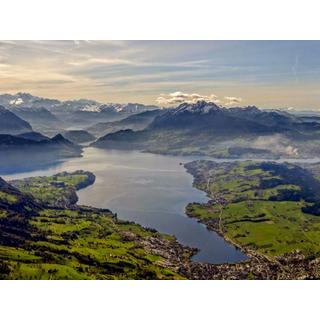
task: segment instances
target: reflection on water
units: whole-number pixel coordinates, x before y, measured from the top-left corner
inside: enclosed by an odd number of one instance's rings
[[[15,151],[11,150],[9,151],[0,151],[0,173],[2,176],[5,175],[28,172],[32,172],[36,170],[45,170],[58,165],[64,160],[58,158],[56,153],[51,152],[47,152],[29,151],[25,150],[21,151]]]

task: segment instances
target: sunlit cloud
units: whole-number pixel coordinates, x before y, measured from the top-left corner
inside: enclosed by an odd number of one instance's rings
[[[218,96],[214,94],[205,95],[196,93],[186,93],[178,91],[176,92],[170,93],[166,95],[162,94],[156,99],[156,103],[163,106],[168,106],[177,105],[183,103],[195,103],[201,101],[212,102],[219,105],[219,104],[227,106],[230,106],[238,104],[242,102],[242,98],[238,97],[229,96],[225,96],[221,101]]]
[[[235,105],[241,103],[242,99],[243,98],[238,97],[226,96],[223,98],[226,100],[225,104],[226,106],[230,106]]]
[[[209,102],[220,103],[220,101],[216,95],[214,94],[207,95],[203,95],[196,93],[191,93],[191,94],[178,91],[174,92],[167,95],[161,94],[156,100],[157,103],[164,106],[169,106],[184,103],[195,103],[199,101],[204,101]]]
[[[134,64],[132,61],[123,59],[114,59],[94,58],[88,58],[86,59],[85,59],[69,61],[68,64],[74,66],[78,66],[97,65],[127,65]]]

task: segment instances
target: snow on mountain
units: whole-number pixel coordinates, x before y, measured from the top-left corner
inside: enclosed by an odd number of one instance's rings
[[[18,92],[17,94],[4,94],[0,95],[0,104],[6,107],[11,108],[21,107],[26,108],[40,108],[42,107],[54,112],[61,112],[65,111],[70,112],[76,111],[91,112],[103,112],[132,113],[136,113],[158,109],[158,107],[150,105],[145,105],[137,103],[127,103],[123,104],[119,103],[102,103],[94,100],[86,99],[82,99],[61,101],[56,99],[50,99],[38,97],[27,93]]]
[[[116,110],[119,112],[136,113],[145,111],[149,111],[153,110],[158,109],[158,107],[150,105],[146,105],[137,103],[129,103],[125,104],[121,104],[116,107]]]
[[[18,99],[14,99],[9,102],[10,105],[19,105],[25,102],[20,98],[16,98]]]
[[[192,104],[188,103],[184,103],[180,105],[176,108],[172,110],[172,114],[176,115],[179,114],[184,113],[203,114],[207,114],[213,111],[216,111],[222,109],[214,103],[213,102],[199,101],[197,102]]]
[[[4,94],[0,95],[0,104],[8,108],[13,108],[17,107],[26,108],[38,108],[42,107],[47,108],[54,105],[58,104],[61,102],[59,100],[43,98],[31,95],[32,94],[19,92],[20,93],[14,94],[16,95],[8,94]]]
[[[92,112],[100,112],[101,110],[99,105],[86,105],[80,108],[81,111]]]

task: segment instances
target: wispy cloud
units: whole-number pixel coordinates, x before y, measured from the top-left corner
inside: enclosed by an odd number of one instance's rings
[[[301,42],[283,41],[276,42],[262,41],[131,41],[76,41],[10,41],[0,42],[0,92],[29,91],[36,95],[67,99],[82,97],[102,101],[155,103],[155,97],[158,97],[156,102],[164,106],[201,100],[211,101],[228,106],[246,103],[273,107],[277,106],[296,107],[320,107],[320,97],[318,93],[320,82],[320,41],[305,41]]]
[[[298,75],[297,71],[299,62],[299,57],[297,54],[294,59],[294,63],[293,64],[292,69],[291,69],[294,76],[296,82],[298,82]]]
[[[68,64],[72,66],[78,66],[97,65],[132,65],[135,63],[129,60],[113,58],[114,59],[98,58],[81,58],[83,59],[73,60],[69,61]]]

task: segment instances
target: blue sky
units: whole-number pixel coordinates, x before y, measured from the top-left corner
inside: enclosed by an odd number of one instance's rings
[[[62,99],[90,98],[103,102],[137,102],[167,106],[181,101],[204,98],[225,105],[255,105],[265,107],[291,107],[307,109],[320,109],[320,41],[314,41],[7,41],[0,43],[0,92],[29,92],[36,95]]]

